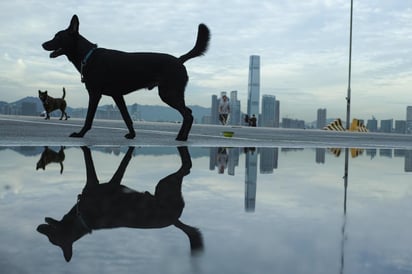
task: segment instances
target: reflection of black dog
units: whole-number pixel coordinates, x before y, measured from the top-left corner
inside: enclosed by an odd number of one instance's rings
[[[60,121],[61,120],[62,120],[64,116],[66,121],[68,118],[68,116],[65,110],[66,110],[67,104],[64,98],[65,98],[66,92],[65,93],[65,88],[63,86],[63,94],[62,98],[54,98],[48,95],[48,94],[47,90],[43,92],[40,90],[38,91],[38,95],[41,101],[46,112],[46,115],[45,120],[50,119],[50,113],[55,110],[60,109],[61,113]]]
[[[193,121],[192,111],[185,106],[184,93],[188,78],[187,72],[183,62],[202,55],[206,52],[210,36],[209,29],[203,24],[199,24],[197,40],[193,49],[178,58],[167,54],[155,53],[129,53],[101,48],[97,48],[97,45],[92,43],[79,34],[79,22],[78,17],[74,15],[68,28],[57,33],[53,39],[44,43],[43,48],[51,52],[50,57],[54,58],[65,54],[80,73],[88,91],[89,97],[88,110],[84,126],[79,132],[72,133],[70,137],[83,137],[91,127],[97,107],[102,95],[112,96],[130,132],[124,136],[132,140],[135,136],[133,125],[124,100],[124,95],[139,89],[147,88],[151,89],[157,86],[160,98],[167,104],[179,111],[183,118],[182,126],[176,139],[183,141],[187,140]]]
[[[187,147],[178,148],[182,163],[178,171],[160,180],[153,195],[148,192],[138,192],[121,184],[122,178],[133,153],[134,148],[129,148],[116,172],[108,183],[99,184],[89,148],[82,147],[86,164],[87,181],[82,193],[78,197],[77,204],[59,221],[53,219],[48,216],[45,220],[47,224],[38,225],[37,231],[47,236],[52,243],[60,247],[63,251],[66,261],[70,261],[72,254],[72,246],[74,242],[93,230],[99,229],[120,227],[139,228],[160,228],[174,225],[183,231],[189,238],[192,252],[202,250],[203,242],[201,234],[198,229],[182,223],[179,219],[182,213],[184,205],[181,189],[183,177],[190,173],[190,169],[192,165]]]
[[[37,170],[41,168],[44,170],[47,165],[51,163],[59,163],[61,168],[60,171],[61,175],[63,172],[63,162],[65,158],[64,147],[60,148],[59,152],[55,152],[54,150],[50,149],[46,146],[44,149],[38,162],[37,161],[36,170]]]

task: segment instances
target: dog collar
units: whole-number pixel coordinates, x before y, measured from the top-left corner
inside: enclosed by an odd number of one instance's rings
[[[93,53],[97,48],[97,44],[96,47],[93,48],[89,50],[81,62],[80,72],[81,74],[81,82],[83,83],[85,82],[83,72],[83,70],[86,65],[88,60]]]

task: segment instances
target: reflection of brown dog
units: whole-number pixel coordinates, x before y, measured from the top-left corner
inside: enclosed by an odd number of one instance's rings
[[[42,151],[41,157],[37,163],[36,167],[36,171],[37,170],[41,168],[44,170],[47,165],[51,163],[59,163],[61,168],[60,170],[60,174],[64,173],[63,172],[63,162],[65,158],[64,150],[64,146],[60,148],[59,152],[55,152],[54,150],[50,149],[46,146],[43,152]]]
[[[49,217],[45,218],[46,224],[42,224],[37,227],[37,231],[47,236],[51,243],[58,246],[62,249],[66,261],[71,261],[73,250],[73,243],[93,230],[122,227],[135,228],[161,228],[173,225],[181,230],[188,236],[192,252],[199,251],[204,247],[201,233],[197,228],[182,223],[179,219],[182,213],[184,205],[181,189],[183,177],[190,173],[190,169],[192,165],[190,155],[186,146],[178,148],[182,164],[178,170],[162,179],[157,184],[154,195],[148,192],[139,192],[120,184],[135,148],[130,147],[124,157],[119,167],[109,182],[100,184],[97,177],[89,148],[82,147],[85,159],[87,179],[86,184],[76,203],[70,211],[59,221]]]
[[[63,94],[62,98],[54,98],[48,95],[48,94],[47,90],[43,92],[39,89],[39,95],[38,95],[43,104],[43,106],[46,112],[46,116],[45,119],[50,119],[50,115],[49,114],[55,110],[60,109],[61,113],[60,121],[61,120],[62,120],[64,116],[66,121],[69,118],[66,112],[66,108],[67,104],[64,98],[66,93],[64,86],[63,88]]]

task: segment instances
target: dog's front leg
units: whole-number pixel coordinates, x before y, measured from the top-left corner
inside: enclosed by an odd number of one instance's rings
[[[101,98],[101,94],[97,94],[89,91],[89,102],[87,114],[84,126],[83,127],[80,132],[75,132],[70,135],[70,137],[83,137],[87,131],[91,129],[93,120],[97,109],[98,104]]]
[[[83,152],[84,159],[86,167],[86,179],[87,177],[85,189],[96,187],[99,183],[92,157],[90,149],[86,146],[82,146],[81,148]]]
[[[125,135],[125,138],[130,139],[132,139],[136,137],[135,131],[133,127],[133,123],[131,118],[128,112],[126,104],[122,95],[118,95],[120,96],[114,96],[112,97],[120,111],[123,119],[124,120],[129,131],[129,133]]]

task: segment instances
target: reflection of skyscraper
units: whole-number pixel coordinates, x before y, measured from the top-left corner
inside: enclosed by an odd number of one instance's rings
[[[248,97],[247,114],[251,117],[254,113],[257,118],[259,115],[259,109],[260,87],[260,56],[253,55],[251,56],[250,57],[249,64],[249,68],[248,91]]]
[[[278,148],[261,148],[263,149],[259,149],[260,155],[260,173],[265,174],[273,173],[273,170],[277,168],[278,162]]]
[[[412,150],[405,150],[405,160],[404,171],[407,172],[412,172]]]
[[[407,126],[407,133],[412,133],[412,106],[407,106],[406,120]]]
[[[253,212],[255,209],[256,198],[257,178],[257,152],[254,147],[253,149],[249,149],[246,153],[245,184],[245,211],[249,212]]]
[[[316,163],[323,163],[321,164],[325,163],[325,159],[326,149],[324,148],[316,148]]]
[[[240,125],[241,123],[241,105],[240,100],[237,99],[237,91],[231,91],[230,96],[230,117],[229,124],[234,125]]]
[[[261,126],[268,127],[274,127],[275,125],[275,113],[276,101],[276,97],[271,95],[263,95],[262,98],[262,107],[261,122]]]
[[[228,163],[228,174],[231,175],[235,175],[235,167],[238,166],[239,162],[240,148],[238,147],[232,147],[234,148],[229,148],[229,153],[228,158],[229,156]]]
[[[210,170],[214,170],[216,166],[218,149],[217,147],[210,147],[210,152],[209,156],[210,154],[209,163],[209,168]]]

